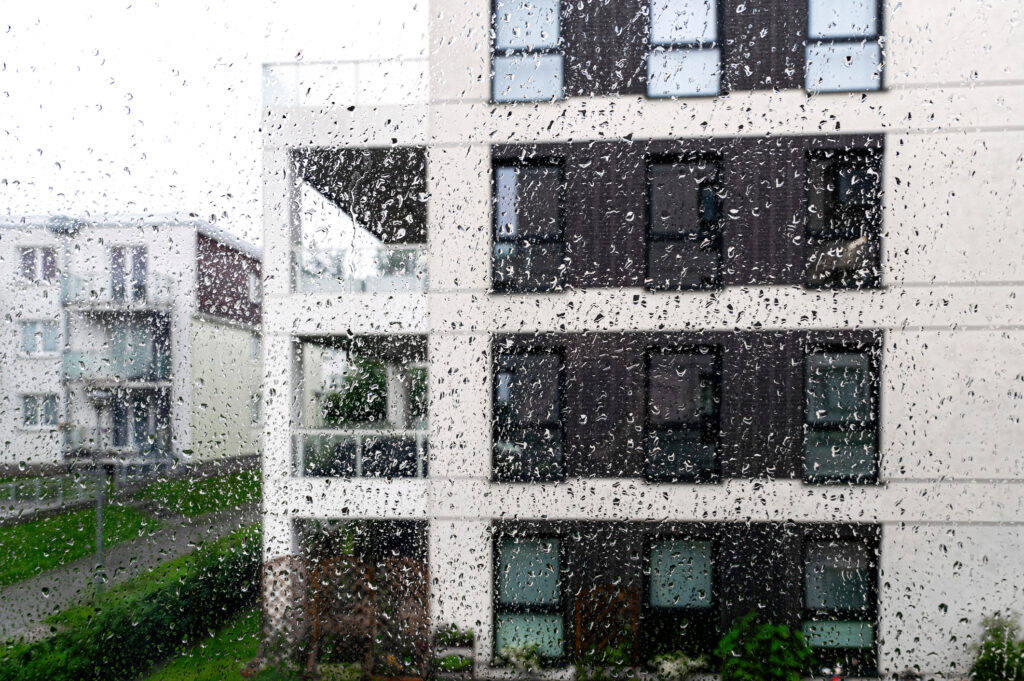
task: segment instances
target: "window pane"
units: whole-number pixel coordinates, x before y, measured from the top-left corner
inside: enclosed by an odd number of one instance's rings
[[[806,433],[805,444],[804,471],[806,476],[835,477],[872,476],[875,472],[875,433],[867,431],[853,431],[823,430]]]
[[[42,424],[50,426],[56,426],[59,420],[58,415],[58,400],[56,396],[51,395],[46,397],[42,401]]]
[[[808,423],[814,425],[866,422],[873,420],[870,402],[870,368],[868,355],[862,353],[817,353],[806,357],[807,415]]]
[[[495,288],[510,291],[537,291],[552,290],[561,286],[564,278],[567,261],[564,244],[556,242],[519,242],[517,243],[498,243],[494,245],[493,279]]]
[[[20,250],[20,266],[21,276],[26,279],[35,281],[36,275],[36,258],[34,249],[29,248]]]
[[[647,75],[648,95],[652,97],[686,96],[697,95],[713,95],[719,93],[720,81],[720,51],[716,49],[683,49],[667,51],[656,50],[649,55]]]
[[[45,322],[41,324],[42,338],[42,351],[48,353],[54,353],[57,351],[58,337],[58,326],[56,322]]]
[[[559,379],[561,360],[557,354],[532,354],[510,355],[499,358],[499,373],[508,373],[508,397],[507,408],[496,414],[499,419],[511,424],[540,424],[557,422],[560,417],[560,392]]]
[[[46,281],[52,281],[56,279],[57,269],[56,256],[53,248],[42,248],[41,251],[41,278]]]
[[[648,284],[651,288],[673,290],[717,286],[719,282],[720,252],[714,240],[709,236],[698,236],[691,239],[681,240],[656,240],[649,243]]]
[[[561,429],[554,426],[534,429],[508,428],[501,429],[496,438],[494,455],[495,465],[495,475],[498,479],[512,481],[550,480],[559,478],[562,473],[563,454]]]
[[[22,402],[22,410],[23,424],[26,426],[35,426],[39,425],[39,419],[37,398],[34,396],[24,396]]]
[[[809,0],[809,37],[814,38],[873,36],[878,33],[878,13],[876,0]]]
[[[536,645],[541,657],[554,658],[562,657],[564,646],[563,616],[552,614],[517,614],[505,613],[497,616],[495,643],[495,649],[498,654],[508,648]]]
[[[495,26],[496,33],[495,50],[516,49],[527,49],[532,50],[554,48],[558,47],[560,20],[560,0],[497,0],[495,6],[496,11]]]
[[[493,62],[494,73],[493,98],[495,102],[514,102],[545,101],[561,98],[563,89],[563,57],[557,54],[519,54],[510,56],[495,56]]]
[[[879,177],[877,172],[866,164],[858,163],[842,164],[838,169],[835,194],[837,203],[846,206],[872,206],[877,202],[879,191]]]
[[[497,239],[514,239],[518,234],[517,197],[517,181],[516,168],[509,166],[499,166],[495,171],[496,211],[495,222]]]
[[[707,476],[715,472],[716,464],[716,445],[704,441],[702,431],[697,428],[661,428],[648,433],[646,463],[646,473],[648,477],[661,481],[689,480]]]
[[[663,236],[678,236],[698,232],[703,215],[701,197],[701,184],[714,178],[715,168],[706,162],[696,163],[654,164],[649,168],[650,186],[650,230],[652,235]]]
[[[24,354],[35,354],[37,346],[37,327],[36,323],[30,322],[24,322],[21,326],[21,349]]]
[[[869,606],[871,571],[867,545],[856,542],[814,542],[808,545],[805,579],[805,608],[820,610],[839,610],[844,611],[865,609]]]
[[[555,539],[514,539],[508,538],[501,541],[498,571],[498,599],[501,603],[519,605],[557,605],[559,601],[559,574],[560,568],[559,541]]]
[[[874,646],[874,625],[867,622],[849,621],[804,622],[802,629],[806,641],[811,647],[820,648],[869,648]]]
[[[711,543],[706,541],[689,541],[674,540],[658,542],[652,545],[650,560],[650,603],[653,607],[676,608],[710,608],[712,603],[712,582]]]
[[[653,425],[676,424],[697,424],[714,413],[714,387],[713,383],[714,357],[710,355],[682,354],[659,354],[651,357],[649,367],[649,419]]]
[[[715,0],[651,0],[651,43],[656,44],[710,43],[717,40],[717,13]]]
[[[811,44],[806,47],[806,74],[805,87],[808,92],[831,91],[857,91],[878,90],[881,85],[881,48],[877,42],[840,42],[836,43]]]
[[[555,167],[522,167],[519,172],[517,191],[518,233],[519,237],[542,239],[558,239],[561,229],[560,218],[560,195],[563,182],[562,169]]]

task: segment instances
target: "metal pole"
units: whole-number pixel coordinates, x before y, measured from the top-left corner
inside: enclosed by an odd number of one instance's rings
[[[103,526],[106,479],[106,470],[102,464],[97,464],[96,525],[96,586],[97,594],[102,592],[104,584],[104,555],[103,551],[104,539],[104,530]]]

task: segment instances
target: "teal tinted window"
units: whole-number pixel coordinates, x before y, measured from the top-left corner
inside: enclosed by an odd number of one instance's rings
[[[654,543],[651,548],[650,559],[650,581],[649,598],[651,606],[663,608],[709,608],[712,604],[712,554],[711,543],[707,541],[666,540]]]

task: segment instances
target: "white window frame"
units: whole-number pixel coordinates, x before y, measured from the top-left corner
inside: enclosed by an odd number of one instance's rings
[[[31,358],[50,358],[57,357],[60,352],[60,335],[59,322],[55,320],[43,319],[45,320],[27,320],[20,323],[21,336],[19,339],[19,346],[18,353],[20,357]],[[55,338],[56,340],[54,349],[50,351],[44,350],[44,344],[42,328],[43,324],[52,324],[55,328]],[[26,352],[22,342],[25,332],[25,327],[30,326],[36,327],[33,333],[36,339],[36,343],[32,352]]]
[[[259,273],[254,271],[249,271],[247,274],[247,295],[250,303],[258,304],[262,304],[262,287]]]
[[[60,424],[60,398],[58,394],[54,393],[25,393],[20,396],[20,409],[21,413],[20,426],[21,430],[36,431],[48,431],[57,429]],[[52,398],[56,404],[56,422],[52,423],[43,423],[43,415],[45,412],[43,405],[46,400]],[[35,424],[30,424],[26,422],[28,414],[26,410],[26,401],[31,398],[35,400],[34,408],[35,412]]]

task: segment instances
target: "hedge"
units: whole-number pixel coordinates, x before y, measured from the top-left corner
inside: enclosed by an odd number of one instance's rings
[[[71,611],[57,618],[57,623],[66,627],[49,639],[33,643],[12,645],[0,655],[0,681],[126,681],[136,678],[186,645],[207,636],[238,613],[254,604],[258,596],[260,556],[259,530],[246,528],[163,568],[159,577],[137,580],[105,595],[89,606]]]

